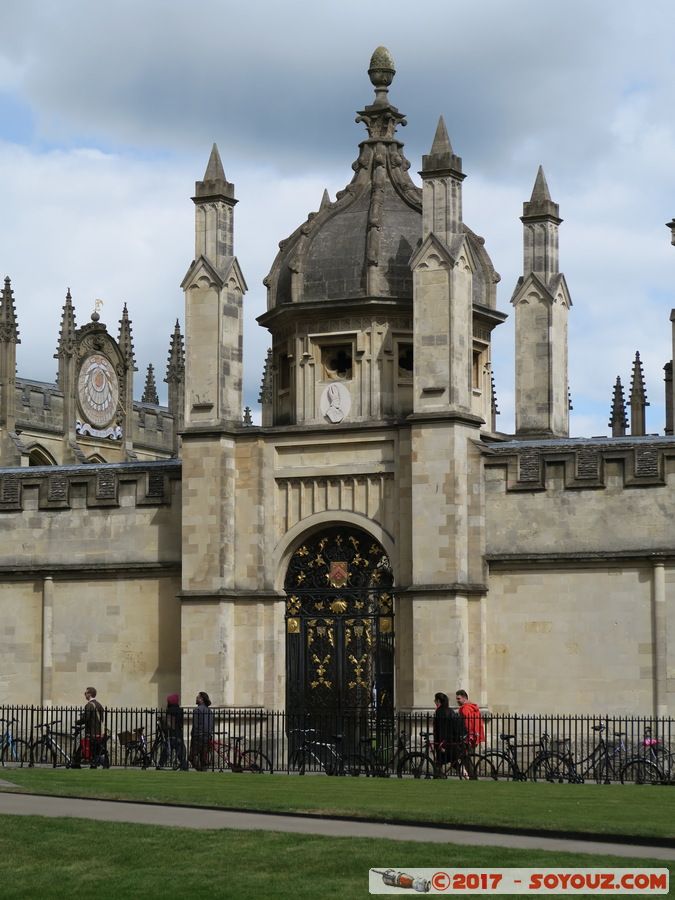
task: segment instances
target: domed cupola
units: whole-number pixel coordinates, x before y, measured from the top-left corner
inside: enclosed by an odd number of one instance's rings
[[[450,398],[448,391],[439,389],[436,373],[444,369],[446,378],[468,380],[462,395],[480,392],[478,404],[468,396],[459,404],[487,420],[489,413],[489,332],[503,317],[494,318],[496,274],[480,239],[464,225],[461,214],[461,159],[454,155],[441,120],[430,155],[423,158],[422,189],[411,181],[402,143],[396,136],[397,126],[407,124],[402,114],[388,100],[388,90],[395,74],[392,58],[383,46],[373,53],[368,73],[375,90],[375,100],[360,112],[356,121],[364,123],[369,136],[360,143],[352,180],[332,203],[326,192],[319,208],[282,243],[267,279],[267,310],[257,321],[271,332],[272,348],[266,363],[261,395],[263,425],[347,426],[404,418],[417,409],[417,397]],[[418,304],[418,283],[436,276],[419,273],[436,264],[425,248],[432,232],[450,254],[440,265],[470,269],[461,335],[454,324],[451,339],[462,345],[462,363],[456,375],[441,358],[424,361],[429,343],[441,347],[435,330],[449,302],[458,307],[451,291],[428,310],[424,294]],[[419,357],[428,371],[432,383],[415,385]],[[479,386],[471,388],[471,367],[478,373]],[[474,330],[472,363],[472,323],[479,328]]]
[[[392,59],[385,47],[379,47],[372,56],[368,73],[375,90],[375,101],[359,113],[357,121],[365,124],[369,137],[360,144],[360,153],[352,167],[355,173],[351,182],[331,204],[326,194],[319,211],[309,215],[307,221],[280,245],[280,251],[265,282],[268,288],[268,309],[291,303],[341,302],[377,298],[412,300],[412,276],[409,266],[410,258],[421,242],[422,192],[408,176],[409,163],[403,154],[403,145],[395,136],[397,126],[406,124],[404,117],[388,100],[387,93],[395,73]]]

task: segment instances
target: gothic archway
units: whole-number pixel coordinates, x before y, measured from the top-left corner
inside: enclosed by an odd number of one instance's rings
[[[389,715],[394,709],[394,624],[393,575],[388,557],[379,542],[362,530],[348,526],[337,526],[319,532],[306,539],[293,553],[286,574],[287,710],[292,713],[344,713]]]

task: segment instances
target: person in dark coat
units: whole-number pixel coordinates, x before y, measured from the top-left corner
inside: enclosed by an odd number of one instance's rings
[[[460,777],[468,778],[468,774],[458,761],[465,748],[464,741],[466,732],[463,718],[450,706],[449,699],[445,693],[439,692],[434,697],[436,708],[433,725],[434,739],[436,746],[436,760],[439,765],[451,764],[459,769]]]
[[[167,707],[163,716],[163,723],[164,739],[158,764],[158,768],[165,766],[171,752],[175,750],[177,760],[181,769],[187,768],[183,733],[184,717],[183,710],[180,705],[180,696],[175,693],[167,696]]]
[[[193,715],[190,751],[190,762],[196,770],[201,771],[208,769],[211,758],[211,743],[213,738],[215,723],[215,719],[213,711],[209,709],[211,702],[208,694],[203,691],[197,694],[196,701],[197,705]]]

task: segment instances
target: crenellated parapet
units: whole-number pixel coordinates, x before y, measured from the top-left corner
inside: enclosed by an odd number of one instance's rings
[[[121,494],[133,497],[135,506],[171,506],[172,484],[181,478],[181,464],[178,459],[164,462],[151,462],[140,465],[135,464],[40,467],[0,469],[0,513],[13,513],[30,509],[51,510],[111,507],[121,506]]]
[[[573,441],[555,440],[535,443],[509,442],[484,448],[484,465],[489,468],[501,467],[505,469],[505,491],[544,491],[551,487],[551,479],[560,477],[561,466],[564,489],[571,490],[607,488],[610,476],[621,478],[624,487],[642,487],[665,485],[668,474],[675,473],[675,440],[669,437],[648,436],[644,438],[608,439],[581,439]]]

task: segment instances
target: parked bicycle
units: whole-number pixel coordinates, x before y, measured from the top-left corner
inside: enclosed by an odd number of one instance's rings
[[[640,743],[638,751],[627,760],[620,771],[620,780],[622,784],[671,784],[673,779],[673,755],[664,747],[660,740],[653,738],[651,728],[646,728],[644,736]]]
[[[478,756],[474,761],[475,777],[496,780],[565,782],[573,781],[574,777],[569,760],[559,753],[550,749],[548,745],[549,735],[543,734],[539,740],[533,760],[523,768],[518,761],[519,747],[516,736],[511,734],[501,734],[500,739],[505,743],[505,749],[488,751]]]
[[[229,742],[213,739],[211,743],[212,756],[214,768],[221,772],[228,769],[235,773],[245,772],[258,773],[272,773],[273,769],[269,758],[261,751],[257,749],[249,749],[242,747],[244,736],[231,736]]]
[[[571,772],[570,780],[581,783],[590,778],[597,783],[609,784],[614,781],[618,781],[621,769],[627,758],[627,748],[624,740],[626,732],[614,732],[614,740],[610,742],[606,741],[604,736],[605,726],[602,724],[592,725],[592,730],[598,734],[598,742],[588,755],[577,762],[573,757],[570,747],[570,739],[557,740],[552,742],[568,764]]]
[[[75,747],[75,735],[54,731],[55,726],[61,724],[61,720],[55,720],[35,726],[35,730],[42,732],[30,743],[30,766],[43,765],[49,765],[55,768],[62,765],[68,768],[72,762],[72,757]]]
[[[360,741],[363,749],[360,753],[354,753],[343,756],[342,763],[342,768],[346,776],[389,777],[396,773],[401,761],[408,752],[408,734],[403,730],[398,734],[395,745],[392,743],[380,745],[375,737],[362,737]]]
[[[398,777],[409,777],[427,779],[431,778],[442,779],[452,776],[470,779],[475,779],[475,771],[473,755],[474,747],[470,736],[466,736],[460,743],[450,745],[444,740],[435,742],[433,732],[420,732],[420,738],[423,750],[408,753],[402,758],[397,769]],[[445,757],[450,757],[452,761],[445,761]]]
[[[3,766],[7,763],[13,763],[22,766],[30,762],[30,744],[23,739],[15,737],[12,731],[12,725],[19,722],[16,718],[8,719],[0,718],[0,723],[2,723],[4,730],[0,739],[0,762]]]
[[[428,751],[428,745],[433,733],[429,732],[420,732],[421,750],[406,753],[398,762],[396,773],[398,778],[432,779],[440,776],[435,760],[431,757]]]
[[[343,739],[343,734],[335,734],[332,740],[322,740],[317,730],[311,729],[293,729],[290,733],[299,737],[301,742],[299,746],[290,753],[288,764],[288,771],[295,770],[297,774],[304,775],[307,770],[321,771],[330,776],[344,774],[344,767],[343,758],[338,749]]]
[[[139,726],[131,731],[123,731],[118,734],[118,740],[124,751],[124,767],[139,767],[146,770],[152,763],[151,755],[148,749],[148,745],[143,726]]]

